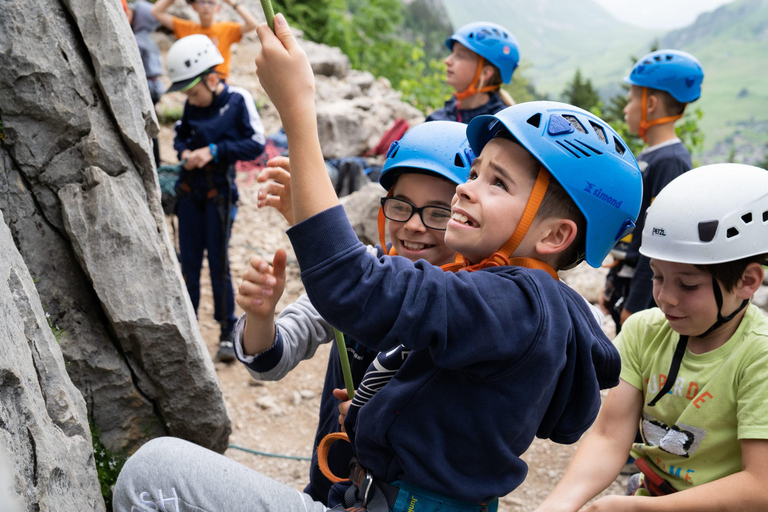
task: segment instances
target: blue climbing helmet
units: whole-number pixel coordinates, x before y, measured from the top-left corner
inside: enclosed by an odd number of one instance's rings
[[[405,173],[417,173],[433,175],[447,179],[458,185],[467,180],[474,157],[466,136],[467,124],[450,121],[435,121],[414,126],[399,140],[392,143],[387,153],[379,180],[380,184],[388,191],[392,188],[398,176]]]
[[[467,124],[449,121],[435,121],[427,123],[423,123],[412,128],[399,140],[390,144],[378,183],[388,190],[388,196],[392,194],[393,186],[400,175],[413,173],[430,175],[446,179],[458,185],[467,180],[474,156],[466,137]],[[381,206],[378,215],[378,228],[381,247],[386,248],[384,233],[386,220]]]
[[[652,52],[637,61],[629,76],[625,77],[624,82],[634,85],[665,91],[681,103],[689,103],[698,99],[701,94],[701,86],[704,76],[702,66],[694,56],[682,51],[665,49]]]
[[[463,26],[452,35],[446,39],[445,43],[449,50],[453,49],[454,42],[458,42],[479,55],[499,69],[502,81],[507,84],[511,81],[513,73],[519,62],[519,53],[517,39],[508,31],[499,25],[488,22],[475,22]]]
[[[586,221],[584,254],[573,265],[584,259],[593,267],[599,267],[615,243],[633,230],[639,213],[642,195],[641,173],[634,157],[623,140],[609,125],[593,114],[572,105],[548,101],[534,101],[511,106],[493,115],[477,116],[467,126],[468,141],[474,153],[479,155],[483,147],[504,127],[543,167],[565,190],[582,213]],[[520,238],[525,235],[516,233],[509,239]]]

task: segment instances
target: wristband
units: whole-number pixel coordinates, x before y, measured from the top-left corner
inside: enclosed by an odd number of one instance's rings
[[[214,163],[218,163],[218,149],[216,144],[212,143],[210,144],[209,145],[209,149],[211,154],[213,158]]]

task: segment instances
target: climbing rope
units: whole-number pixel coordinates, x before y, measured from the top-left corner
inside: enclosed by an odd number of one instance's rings
[[[253,454],[263,456],[277,458],[306,461],[312,461],[311,457],[307,457],[287,455],[277,454],[266,452],[254,450],[232,444],[228,444],[228,448],[236,449]]]

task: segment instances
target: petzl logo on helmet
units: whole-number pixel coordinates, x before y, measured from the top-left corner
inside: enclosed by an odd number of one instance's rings
[[[652,235],[655,236],[666,236],[666,234],[664,228],[654,227],[652,230]]]
[[[509,46],[505,45],[502,50],[503,54],[505,55],[509,55],[511,51],[511,49]]]

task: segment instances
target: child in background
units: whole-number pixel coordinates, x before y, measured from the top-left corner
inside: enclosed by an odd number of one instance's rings
[[[355,434],[352,445],[358,458],[342,504],[333,504],[337,510],[353,507],[362,510],[404,512],[416,505],[455,511],[497,510],[497,497],[508,494],[524,480],[527,468],[520,457],[536,436],[569,443],[578,439],[596,417],[600,404],[599,389],[617,384],[620,361],[582,297],[559,281],[556,271],[584,260],[598,267],[617,240],[632,229],[641,201],[640,175],[633,157],[617,134],[600,119],[576,107],[552,102],[532,102],[473,120],[466,135],[476,155],[468,182],[457,187],[444,243],[464,256],[446,272],[423,261],[415,263],[401,257],[376,258],[358,241],[339,203],[324,166],[317,133],[313,74],[308,61],[281,14],[275,16],[275,34],[265,24],[258,28],[263,48],[256,61],[261,82],[281,116],[291,150],[291,193],[295,225],[289,231],[309,298],[325,320],[376,351],[411,351],[393,378],[344,427]],[[243,501],[247,502],[226,510],[324,511],[324,506],[253,471],[239,470],[236,463],[183,441],[154,439],[127,462],[115,488],[116,510],[130,510],[132,505],[162,503],[170,488],[185,505],[217,510]],[[229,475],[226,485],[195,479],[204,469]],[[266,274],[253,293],[270,296],[278,280]]]
[[[630,132],[639,135],[649,145],[638,155],[638,163],[643,174],[643,199],[636,232],[620,242],[612,253],[617,263],[609,272],[601,304],[614,319],[618,334],[622,324],[631,313],[653,307],[651,272],[647,258],[639,254],[645,212],[658,194],[669,182],[693,167],[690,153],[676,134],[674,124],[676,120],[681,118],[687,104],[700,98],[703,73],[701,65],[692,55],[677,50],[660,50],[649,54],[638,61],[625,81],[631,85],[624,113]]]
[[[500,88],[501,83],[510,83],[519,60],[517,41],[512,34],[499,25],[488,22],[476,22],[464,26],[447,39],[445,44],[452,53],[445,59],[446,69],[446,83],[455,89],[453,97],[446,101],[445,106],[429,115],[425,121],[446,120],[468,123],[478,115],[494,114],[515,103],[508,93]]]
[[[183,165],[176,187],[179,228],[180,263],[192,304],[196,312],[200,298],[200,276],[204,253],[207,252],[214,302],[214,317],[221,327],[217,360],[231,362],[235,358],[231,338],[236,318],[234,314],[234,298],[229,267],[228,246],[232,223],[235,217],[238,194],[234,179],[235,175],[234,166],[237,160],[253,160],[263,151],[265,142],[264,130],[252,96],[244,89],[228,85],[220,81],[213,68],[224,60],[209,38],[203,35],[193,35],[181,39],[172,45],[167,55],[166,68],[173,83],[167,92],[183,91],[187,96],[182,119],[176,124],[174,146]]]
[[[768,372],[768,317],[749,301],[762,284],[768,256],[768,170],[737,164],[715,164],[690,171],[672,181],[649,207],[640,252],[651,260],[654,298],[659,307],[631,315],[616,341],[622,357],[621,384],[609,392],[594,428],[583,440],[563,479],[536,511],[657,511],[678,510],[713,511],[717,510],[768,511],[768,464]],[[643,477],[630,479],[632,496],[607,496],[582,509],[583,505],[613,482],[619,473],[630,447]],[[643,440],[631,447],[639,424]]]
[[[399,254],[415,262],[421,259],[437,266],[455,261],[455,252],[445,246],[443,234],[450,215],[450,204],[457,185],[466,181],[473,157],[466,138],[466,125],[441,121],[413,127],[400,141],[394,142],[387,154],[379,182],[389,191],[382,200],[380,232],[381,246],[369,249],[378,256]],[[279,250],[275,256],[272,268],[261,258],[253,257],[243,279],[236,300],[246,312],[237,324],[234,337],[236,354],[256,380],[280,380],[301,361],[313,357],[319,345],[334,341],[333,327],[322,319],[305,295],[283,310],[275,323],[275,307],[282,294],[285,275],[285,251]],[[304,491],[315,500],[326,503],[332,483],[322,475],[318,465],[316,449],[320,440],[328,434],[339,431],[337,400],[333,394],[334,389],[345,388],[337,346],[332,344],[320,406],[320,415],[310,469],[310,481]],[[354,387],[357,388],[376,353],[350,337],[345,337]],[[328,453],[328,465],[336,473],[346,473],[354,454],[348,444],[338,442]],[[291,210],[289,189],[273,189],[272,204],[281,212]],[[263,278],[273,276],[277,282],[269,297],[256,293]],[[386,217],[391,245],[388,249],[384,242],[383,222]],[[258,307],[253,304],[254,298],[262,301]],[[286,219],[292,224],[292,217]]]
[[[227,81],[230,72],[231,50],[231,45],[240,41],[243,35],[254,30],[258,24],[258,20],[254,16],[244,5],[235,0],[223,0],[243,18],[244,24],[232,22],[216,22],[216,16],[221,10],[221,0],[186,0],[199,15],[199,23],[175,17],[167,13],[168,8],[173,4],[174,0],[157,0],[151,12],[160,23],[173,32],[178,39],[194,34],[202,34],[208,36],[216,46],[223,58],[223,62],[216,67],[216,71],[222,80]]]
[[[131,4],[125,4],[125,9],[138,46],[146,76],[151,99],[155,106],[160,100],[164,88],[160,79],[163,73],[162,61],[160,51],[151,34],[158,28],[159,23],[151,13],[153,5],[145,0],[137,0]],[[153,139],[153,152],[156,166],[160,166],[159,143],[157,137]]]

